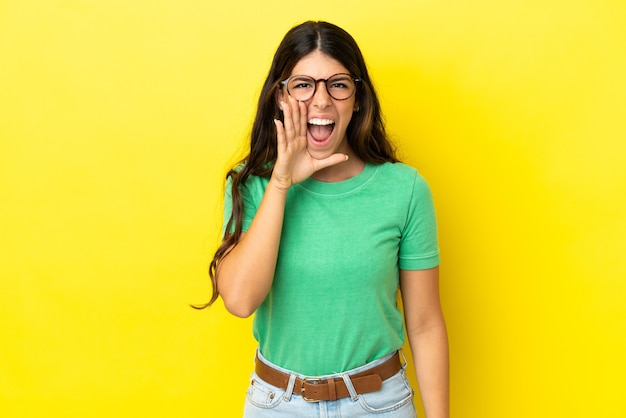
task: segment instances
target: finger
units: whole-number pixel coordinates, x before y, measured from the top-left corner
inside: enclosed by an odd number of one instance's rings
[[[299,132],[302,137],[306,138],[306,135],[308,127],[307,108],[306,103],[300,101],[299,102],[298,101],[300,118],[299,123]]]
[[[284,120],[283,124],[285,136],[286,143],[291,142],[295,136],[295,131],[292,116],[293,112],[292,111],[292,107],[290,103],[290,98],[288,97],[286,102],[282,100],[280,104],[283,111],[283,120]]]
[[[280,120],[274,119],[274,123],[276,127],[277,135],[277,149],[279,152],[284,151],[285,147],[286,147],[285,134],[285,130],[283,124]]]
[[[290,107],[291,115],[291,120],[293,124],[294,133],[294,137],[290,139],[294,139],[301,135],[301,127],[300,120],[301,116],[300,106],[300,102],[294,99],[293,97],[289,96],[288,98]]]

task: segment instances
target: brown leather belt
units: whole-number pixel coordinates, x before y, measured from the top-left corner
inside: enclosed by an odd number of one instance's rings
[[[335,400],[341,398],[349,397],[350,393],[343,379],[339,378],[333,378],[322,379],[314,378],[296,378],[293,392],[302,396],[304,400],[311,402],[318,402],[324,400]],[[351,382],[355,389],[357,394],[368,393],[379,391],[382,387],[382,382],[396,374],[401,369],[402,365],[400,360],[399,351],[388,360],[372,368],[357,374],[349,375]],[[264,381],[283,390],[287,390],[289,383],[290,375],[277,370],[265,364],[257,356],[255,370],[258,377]]]

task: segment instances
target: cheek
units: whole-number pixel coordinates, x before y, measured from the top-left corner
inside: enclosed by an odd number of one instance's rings
[[[337,102],[335,104],[337,112],[342,120],[342,123],[344,120],[346,124],[349,121],[353,115],[355,104],[354,100],[348,100],[346,101]]]
[[[353,107],[351,106],[347,106],[346,108],[341,110],[340,112],[341,118],[341,122],[344,127],[348,125],[350,122],[353,116]]]

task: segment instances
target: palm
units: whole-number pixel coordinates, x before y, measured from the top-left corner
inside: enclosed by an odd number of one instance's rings
[[[289,98],[289,103],[282,103],[284,118],[285,122],[275,121],[277,132],[277,144],[278,156],[273,172],[273,176],[285,189],[305,180],[318,171],[346,160],[347,156],[343,154],[334,154],[325,159],[319,160],[312,158],[307,149],[307,115],[305,104]]]

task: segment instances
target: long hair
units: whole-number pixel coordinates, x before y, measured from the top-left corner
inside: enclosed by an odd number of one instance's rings
[[[348,143],[357,156],[366,163],[379,164],[386,162],[397,162],[394,149],[388,139],[382,118],[380,104],[368,73],[363,56],[357,44],[350,34],[337,26],[326,22],[307,21],[293,28],[285,35],[274,56],[269,73],[262,88],[251,133],[249,154],[234,168],[228,171],[226,178],[231,180],[232,206],[232,213],[225,227],[225,235],[210,264],[209,273],[212,282],[213,294],[209,303],[195,307],[201,309],[210,306],[219,296],[217,288],[216,273],[219,263],[238,242],[241,236],[244,210],[240,187],[250,175],[270,178],[273,168],[273,164],[277,157],[276,129],[273,120],[283,118],[277,102],[277,93],[280,88],[280,82],[290,76],[293,69],[302,58],[315,51],[319,51],[341,63],[351,74],[361,80],[357,85],[355,103],[360,111],[354,113],[346,132]]]

